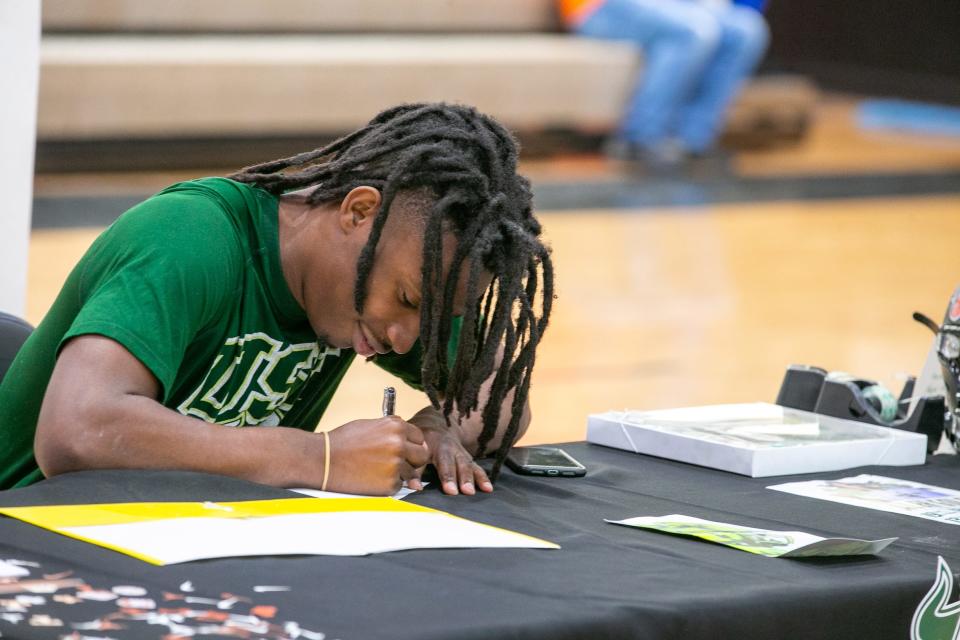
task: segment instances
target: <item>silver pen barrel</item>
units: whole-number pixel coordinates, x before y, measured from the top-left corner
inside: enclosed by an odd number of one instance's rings
[[[396,391],[394,387],[386,387],[383,392],[382,411],[384,416],[394,415],[395,413]]]

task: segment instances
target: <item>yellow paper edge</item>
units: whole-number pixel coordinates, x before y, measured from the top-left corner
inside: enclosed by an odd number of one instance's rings
[[[388,498],[301,498],[230,502],[158,502],[39,506],[27,507],[0,507],[0,513],[48,529],[119,524],[181,518],[247,518],[289,514],[357,511],[388,511],[401,512],[420,511],[428,508]]]

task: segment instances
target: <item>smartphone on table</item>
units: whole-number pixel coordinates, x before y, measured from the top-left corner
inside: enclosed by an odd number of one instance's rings
[[[507,466],[519,474],[530,475],[560,477],[583,477],[586,473],[586,468],[563,450],[555,447],[516,447],[511,449],[506,459]]]

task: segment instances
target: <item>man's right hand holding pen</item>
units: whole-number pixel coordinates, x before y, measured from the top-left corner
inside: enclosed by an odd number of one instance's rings
[[[423,467],[429,462],[430,456],[422,431],[416,426],[394,415],[379,418],[356,420],[345,424],[329,432],[330,462],[327,490],[361,495],[392,495],[400,489],[402,482],[417,478],[415,488],[419,488],[419,478]]]
[[[394,414],[396,394],[392,387],[384,390],[382,408],[383,418],[352,421],[330,432],[331,464],[328,490],[365,495],[393,495],[405,481],[410,489],[419,490],[423,488],[421,477],[426,464],[431,463],[436,467],[441,490],[448,495],[475,495],[477,491],[492,492],[494,487],[486,472],[475,460],[477,440],[482,427],[479,421],[481,411],[476,411],[468,418],[448,426],[441,412],[430,406],[423,408],[406,422]],[[501,415],[502,424],[488,445],[488,451],[496,451],[510,414],[505,409]],[[529,405],[524,405],[518,438],[525,432],[530,420]],[[510,406],[513,396],[511,392],[504,401],[504,409]],[[481,397],[485,401],[486,393],[482,386]]]

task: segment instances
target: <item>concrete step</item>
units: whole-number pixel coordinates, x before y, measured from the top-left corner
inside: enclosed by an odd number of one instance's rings
[[[156,2],[141,0],[44,0],[42,7],[43,26],[46,31],[97,31],[268,32],[401,32],[537,31],[556,30],[557,24],[553,0],[219,0],[165,0]]]
[[[557,34],[496,35],[239,35],[87,36],[45,35],[42,41],[38,136],[46,140],[114,139],[207,136],[265,136],[352,130],[384,107],[411,101],[445,101],[471,103],[517,129],[560,127],[610,129],[616,122],[640,61],[636,51],[628,45],[579,39]]]

